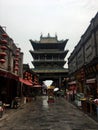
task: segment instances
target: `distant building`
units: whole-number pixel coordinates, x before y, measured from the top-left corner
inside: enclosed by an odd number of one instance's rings
[[[34,71],[39,77],[40,82],[44,81],[45,80],[53,80],[53,84],[58,87],[61,87],[61,83],[64,78],[68,76],[68,69],[66,68],[64,68],[64,66],[66,62],[65,60],[64,60],[68,52],[68,50],[64,50],[67,42],[68,40],[68,39],[59,41],[57,35],[54,36],[56,37],[51,37],[49,33],[48,32],[48,36],[47,37],[43,37],[43,35],[40,36],[40,41],[36,41],[30,40],[31,44],[33,48],[30,52],[32,56],[32,61],[33,59],[32,64],[34,65],[34,69],[31,70]]]

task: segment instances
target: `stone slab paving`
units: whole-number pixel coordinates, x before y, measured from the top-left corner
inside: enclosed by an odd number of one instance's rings
[[[20,109],[9,116],[9,118],[7,118],[1,122],[0,123],[0,130],[98,130],[98,122],[95,121],[87,115],[78,109],[77,108],[77,107],[73,105],[68,102],[67,102],[65,98],[57,98],[54,103],[47,103],[47,96],[41,96],[43,97],[38,97],[37,100],[32,102],[25,105]]]

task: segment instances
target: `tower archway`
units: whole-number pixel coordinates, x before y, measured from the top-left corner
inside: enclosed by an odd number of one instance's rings
[[[65,62],[66,64],[65,58],[68,52],[68,50],[65,50],[65,47],[67,43],[68,39],[64,40],[58,40],[57,34],[55,37],[51,37],[49,33],[48,36],[44,37],[41,34],[40,41],[36,41],[30,40],[31,44],[33,49],[31,51],[30,49],[31,56],[32,54],[32,59],[35,59],[32,62],[32,63],[34,67],[32,70],[33,71],[39,75],[39,81],[42,82],[46,80],[52,80],[53,82],[52,84],[57,87],[62,87],[62,81],[63,79],[68,77],[68,68],[64,68]]]

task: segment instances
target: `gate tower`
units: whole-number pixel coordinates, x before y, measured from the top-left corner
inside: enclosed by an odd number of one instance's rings
[[[51,37],[49,33],[47,37],[43,37],[43,35],[40,36],[40,41],[36,41],[30,40],[31,44],[33,48],[30,52],[32,56],[33,60],[32,63],[34,66],[35,67],[31,70],[38,74],[39,78],[39,81],[42,82],[46,80],[53,80],[53,85],[55,85],[57,87],[61,87],[62,81],[65,77],[66,79],[68,75],[68,68],[64,68],[64,66],[66,62],[65,60],[64,60],[68,52],[68,50],[65,50],[66,42],[67,44],[68,39],[64,40],[58,40],[57,35],[54,36],[56,37]]]

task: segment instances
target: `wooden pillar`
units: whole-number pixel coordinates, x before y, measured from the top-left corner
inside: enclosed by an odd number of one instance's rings
[[[61,89],[61,76],[59,76],[59,86]]]

